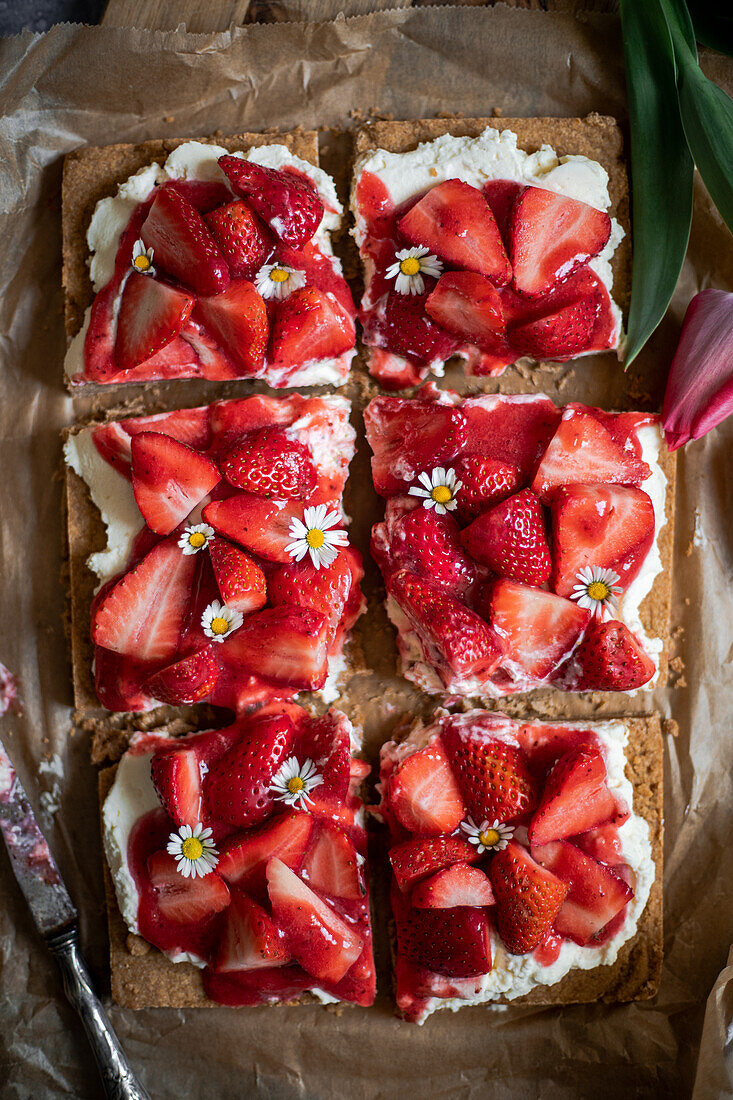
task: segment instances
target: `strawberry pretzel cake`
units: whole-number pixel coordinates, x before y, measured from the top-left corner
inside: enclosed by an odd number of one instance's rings
[[[91,635],[96,696],[111,711],[146,711],[160,703],[184,705],[206,701],[238,711],[255,703],[290,698],[304,689],[336,698],[336,683],[345,666],[342,647],[362,607],[360,554],[349,544],[341,498],[356,435],[349,423],[349,403],[339,396],[305,397],[297,395],[280,398],[257,396],[163,414],[108,422],[72,433],[66,444],[72,571],[72,614],[75,640],[89,629],[88,604],[78,595],[82,586],[73,569],[89,554],[85,522],[92,502],[106,527],[106,547],[88,557],[88,565],[100,582],[91,604]],[[80,642],[74,650],[75,681],[86,656]],[[80,497],[77,476],[89,490]]]
[[[497,698],[548,686],[565,691],[633,691],[658,681],[668,633],[672,463],[664,456],[658,415],[639,413],[609,413],[575,403],[559,409],[544,395],[462,397],[428,385],[418,398],[376,397],[365,410],[366,434],[373,451],[372,467],[375,489],[387,501],[384,521],[372,528],[372,553],[386,581],[388,614],[397,629],[403,674],[428,692]]]

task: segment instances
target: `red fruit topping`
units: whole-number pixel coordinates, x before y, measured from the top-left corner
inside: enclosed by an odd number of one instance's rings
[[[297,439],[291,439],[280,429],[264,428],[250,434],[232,450],[228,452],[221,465],[224,477],[233,485],[256,495],[282,500],[287,499],[303,499],[313,494],[317,481],[317,474],[309,449]]]
[[[494,897],[489,878],[484,872],[465,863],[456,863],[421,882],[415,888],[411,897],[411,904],[417,908],[451,909],[463,906],[473,906],[482,907],[494,904]]]
[[[214,968],[217,973],[243,971],[282,966],[291,960],[284,944],[284,936],[263,908],[245,894],[232,890],[230,906],[227,910]]]
[[[617,824],[614,822],[601,825],[571,839],[572,844],[590,857],[611,866],[618,866],[624,864],[621,841],[619,836]]]
[[[541,503],[532,491],[525,489],[493,507],[473,521],[462,533],[461,542],[471,556],[489,567],[497,574],[535,585],[541,585],[550,577],[551,561],[545,533],[545,518]]]
[[[511,218],[511,213],[517,196],[524,190],[523,186],[514,180],[487,180],[482,190],[495,218],[503,240],[505,247],[509,248],[509,229]]]
[[[462,907],[454,910],[438,908],[410,908],[396,921],[398,953],[410,962],[453,977],[469,977],[490,972],[492,966],[489,927],[485,909]]]
[[[512,670],[539,680],[546,679],[570,654],[578,642],[590,619],[590,614],[573,602],[536,588],[510,580],[501,579],[490,584],[486,596],[487,618],[505,646],[504,664]]]
[[[384,316],[375,335],[375,342],[397,354],[419,362],[445,361],[454,353],[459,343],[456,337],[442,328],[425,313],[426,295],[403,295],[391,290],[385,301]]]
[[[193,748],[180,748],[169,751],[155,752],[151,760],[151,778],[157,793],[168,815],[178,826],[187,825],[192,828],[203,819],[202,806],[202,787],[198,756]]]
[[[257,564],[240,549],[220,538],[214,538],[209,547],[211,561],[220,595],[226,605],[245,614],[261,609],[267,601],[267,583],[264,574]]]
[[[353,319],[333,294],[321,290],[314,286],[306,286],[296,290],[277,305],[272,325],[271,348],[272,367],[279,370],[287,370],[311,361],[326,358],[335,358],[354,347],[355,332]]]
[[[362,881],[356,849],[344,831],[336,825],[324,821],[321,826],[306,855],[301,869],[301,875],[313,889],[336,898],[359,899],[363,897],[366,891]]]
[[[514,274],[514,286],[521,293],[531,296],[544,294],[560,281],[566,278],[575,268],[600,252],[608,241],[612,224],[608,215],[580,201],[541,188],[529,187],[515,201],[512,212],[510,230],[510,253]]]
[[[498,665],[502,655],[501,644],[485,622],[459,601],[443,590],[406,571],[400,571],[389,580],[388,592],[409,620],[427,650],[430,663],[436,666],[447,688],[454,676],[483,678],[491,674]]]
[[[144,432],[133,437],[131,446],[132,466],[132,484],[136,502],[148,526],[158,534],[169,535],[211,491],[222,478],[215,463],[205,456],[165,434]]]
[[[519,469],[520,483],[530,481],[561,419],[561,411],[545,396],[528,396],[509,399],[497,396],[466,401],[462,409],[466,418],[465,445],[463,449],[470,454],[486,455],[514,465]]]
[[[220,912],[229,905],[230,897],[228,887],[216,872],[210,872],[202,877],[185,877],[178,871],[175,857],[163,851],[156,851],[148,858],[147,867],[159,911],[165,919],[178,923],[194,923]]]
[[[303,519],[303,505],[297,502],[287,503],[266,500],[253,494],[242,493],[222,500],[214,501],[205,507],[202,514],[205,522],[211,524],[219,535],[238,543],[248,550],[267,560],[290,563],[291,557],[285,548],[293,539],[288,530],[294,518]]]
[[[116,652],[130,655],[141,661],[166,661],[176,657],[188,607],[196,557],[183,555],[174,537],[156,544],[141,561],[108,589],[94,609],[91,626],[92,640],[98,645]]]
[[[225,291],[207,299],[198,299],[194,316],[220,343],[229,356],[233,359],[244,375],[258,375],[263,369],[265,352],[268,340],[268,318],[265,303],[252,283],[244,279],[234,279]]]
[[[205,222],[224,257],[232,276],[252,279],[272,251],[272,245],[268,236],[261,223],[247,203],[240,199],[218,207],[205,215]]]
[[[158,191],[140,233],[145,246],[154,248],[154,264],[200,295],[213,295],[224,291],[229,283],[229,270],[202,216],[180,192],[172,188],[162,187]]]
[[[390,567],[396,569],[407,569],[451,591],[457,596],[463,596],[476,580],[475,566],[463,551],[460,541],[460,532],[456,521],[448,514],[439,515],[434,511],[419,507],[404,515],[395,525],[390,547]]]
[[[296,746],[296,753],[299,760],[311,759],[324,782],[318,789],[326,790],[340,799],[345,799],[348,792],[352,765],[351,754],[351,742],[348,726],[342,721],[336,720],[330,713],[320,718],[313,718],[300,730]],[[370,769],[366,764],[366,775]]]
[[[457,479],[461,481],[461,488],[458,493],[458,515],[462,523],[469,523],[482,513],[519,489],[521,482],[520,472],[516,466],[486,455],[476,454],[463,454],[455,461],[453,466]]]
[[[118,370],[130,370],[165,348],[180,332],[194,307],[194,299],[183,292],[163,284],[148,276],[132,273],[128,278],[122,293],[114,349],[114,359]]]
[[[268,890],[274,919],[283,931],[288,951],[313,977],[338,983],[361,955],[363,941],[356,931],[348,924],[289,868],[276,857],[267,863]]]
[[[439,737],[424,748],[407,757],[395,770],[390,777],[386,793],[386,803],[404,828],[421,836],[427,836],[451,833],[458,828],[464,814],[463,799]]]
[[[209,407],[198,407],[194,408],[175,410],[173,412],[144,417],[134,417],[102,426],[109,429],[121,429],[124,434],[130,437],[146,432],[160,432],[198,451],[206,451],[209,447],[211,435],[209,424]],[[127,438],[127,452],[129,461],[131,439]]]
[[[493,284],[486,276],[470,271],[445,272],[440,278],[436,286],[426,299],[425,308],[430,317],[444,328],[467,341],[491,352],[502,348],[506,331],[501,298]]]
[[[607,785],[606,766],[600,750],[592,745],[581,745],[559,759],[548,775],[541,800],[533,816],[529,829],[529,837],[532,845],[541,845],[582,833],[598,825],[612,820],[617,815],[617,804]]]
[[[389,852],[389,857],[397,884],[401,890],[405,890],[418,881],[455,862],[475,863],[480,858],[475,847],[465,840],[457,836],[442,835],[428,838],[412,838],[391,848]]]
[[[653,676],[656,670],[654,663],[625,624],[615,620],[602,622],[595,618],[589,626],[582,642],[576,651],[567,673],[567,689],[579,691],[632,691],[646,684]]]
[[[540,359],[549,359],[560,361],[571,358],[589,347],[598,309],[596,297],[587,296],[540,317],[511,327],[509,333],[511,344],[518,352]]]
[[[313,609],[327,618],[330,644],[337,633],[354,586],[354,575],[347,554],[341,553],[327,569],[316,569],[307,557],[301,561],[279,566],[271,572],[268,583],[269,602],[274,606],[286,604]]]
[[[466,446],[466,417],[462,411],[449,406],[415,400],[410,402],[395,397],[377,397],[370,402],[364,413],[367,438],[373,452],[372,471],[375,490],[383,497],[399,492],[405,492],[407,487],[421,472],[449,464]]]
[[[295,248],[301,248],[311,239],[321,222],[324,212],[323,204],[314,186],[304,175],[263,167],[253,162],[229,155],[223,155],[218,162],[235,192],[244,198],[281,241]]]
[[[249,672],[278,684],[286,684],[300,689],[319,690],[326,680],[329,637],[329,630],[327,618],[312,609],[282,605],[274,608],[267,608],[247,617],[241,627],[225,641],[227,659]]]
[[[299,870],[313,827],[313,819],[311,814],[296,810],[290,810],[273,818],[259,827],[228,839],[223,846],[217,866],[217,873],[231,885],[236,884],[254,894],[265,884],[265,867],[268,860],[275,856],[293,870]]]
[[[535,785],[522,750],[513,742],[489,736],[480,728],[449,721],[443,726],[442,739],[448,759],[470,814],[478,825],[488,820],[490,824],[496,820],[503,823],[522,816],[534,808],[537,798]]]
[[[494,856],[489,867],[489,874],[496,901],[496,916],[497,928],[507,950],[513,954],[523,954],[531,951],[544,941],[554,922],[568,891],[568,886],[553,874],[536,863],[522,846],[511,840],[505,849]]]
[[[556,930],[563,936],[581,945],[586,945],[616,916],[633,897],[633,891],[627,883],[607,867],[579,851],[575,846],[562,840],[541,846],[532,845],[532,854],[538,863],[552,872],[558,879],[567,884],[568,892],[554,922]]]
[[[398,223],[399,232],[409,243],[427,247],[442,259],[450,264],[487,275],[496,285],[504,285],[511,277],[511,269],[493,213],[481,191],[455,178],[439,184],[424,195]]]
[[[144,685],[146,693],[154,699],[175,706],[195,703],[210,696],[216,684],[219,673],[219,667],[213,652],[213,646],[207,646],[155,673]]]
[[[284,715],[272,715],[253,723],[242,739],[214,764],[205,779],[205,798],[213,817],[236,826],[253,826],[264,820],[273,809],[275,800],[270,788],[274,776],[291,753],[295,730],[289,718]]]
[[[638,485],[652,475],[649,466],[637,457],[634,449],[625,449],[598,420],[589,413],[578,411],[571,406],[566,410],[554,436],[548,446],[538,468],[531,487],[544,502],[552,490],[561,485],[607,483]]]
[[[643,490],[633,487],[571,485],[558,488],[552,495],[550,503],[552,512],[553,586],[558,595],[569,596],[580,581],[579,574],[582,569],[594,566],[614,571],[620,579],[615,583],[624,591],[637,574],[653,543],[655,530],[655,514],[651,499]]]
[[[560,758],[581,745],[597,743],[591,730],[570,726],[563,726],[556,723],[539,723],[533,722],[519,727],[516,733],[517,740],[525,753],[531,770],[544,782],[547,772]]]

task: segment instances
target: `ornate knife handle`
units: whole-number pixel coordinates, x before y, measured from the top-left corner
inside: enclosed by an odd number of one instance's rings
[[[78,928],[72,925],[69,929],[48,938],[47,942],[61,969],[66,996],[78,1013],[83,1024],[102,1078],[106,1096],[111,1100],[150,1100],[149,1094],[139,1083],[129,1064],[101,1002],[94,991],[89,972],[80,950]]]

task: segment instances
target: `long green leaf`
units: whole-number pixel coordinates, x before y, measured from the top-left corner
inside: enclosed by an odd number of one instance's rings
[[[625,363],[631,363],[661,320],[669,304],[683,263],[689,237],[692,212],[693,166],[678,111],[673,51],[670,33],[658,0],[620,0],[631,134],[633,244],[633,280]]]
[[[733,57],[733,14],[726,14],[719,9],[725,0],[721,0],[715,11],[711,0],[688,0],[687,6],[691,16],[697,41],[716,51]]]

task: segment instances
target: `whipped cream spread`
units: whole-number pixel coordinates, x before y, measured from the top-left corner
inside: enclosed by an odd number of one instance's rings
[[[512,955],[507,951],[495,930],[491,930],[492,971],[476,980],[480,987],[478,992],[467,998],[430,998],[422,1021],[439,1008],[448,1008],[455,1011],[468,1005],[489,1003],[500,998],[512,1000],[525,994],[538,985],[552,986],[574,969],[590,969],[614,964],[622,946],[635,935],[639,919],[646,906],[655,876],[648,822],[633,811],[633,787],[625,773],[628,727],[621,719],[609,721],[563,722],[563,726],[593,730],[604,754],[609,790],[627,805],[631,812],[629,819],[618,828],[623,860],[631,870],[634,895],[628,905],[624,922],[616,934],[600,947],[584,947],[563,939],[557,960],[548,966],[543,965],[531,955]],[[400,745],[391,742],[382,749],[383,757],[399,762],[426,745],[440,731],[437,726],[419,727]],[[470,724],[473,719],[470,712],[453,719]]]
[[[112,277],[115,257],[123,231],[138,204],[146,199],[154,187],[171,180],[187,180],[228,183],[217,162],[228,151],[221,146],[191,141],[176,147],[162,166],[155,162],[141,169],[119,186],[117,195],[98,201],[87,232],[87,242],[90,250],[89,273],[95,293],[99,292]],[[319,251],[326,256],[337,274],[342,275],[341,261],[333,253],[330,233],[340,225],[343,212],[332,178],[321,169],[294,155],[284,145],[274,144],[228,154],[274,169],[289,166],[301,171],[313,182],[324,204],[324,216],[312,240]],[[345,381],[355,349],[336,357],[306,362],[287,378],[290,386],[327,384],[340,385]],[[72,380],[80,380],[84,370],[84,346],[90,315],[91,306],[86,310],[82,328],[70,343],[65,360],[65,374]],[[268,378],[277,386],[283,373],[268,371]]]

